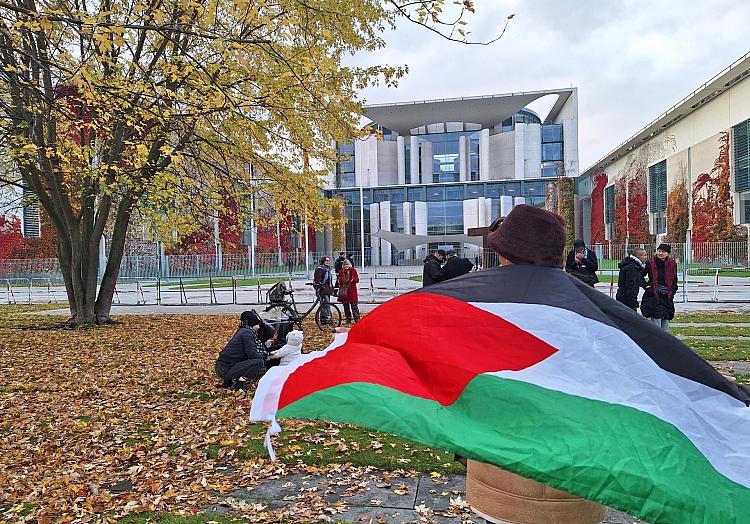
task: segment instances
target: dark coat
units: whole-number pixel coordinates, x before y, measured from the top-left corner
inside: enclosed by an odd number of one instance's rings
[[[426,257],[423,261],[423,287],[444,281],[446,279],[444,275],[439,260],[432,254]]]
[[[338,272],[337,279],[337,287],[339,288],[338,301],[342,303],[358,303],[358,294],[357,283],[359,283],[359,277],[356,269],[353,267],[348,270],[342,269]]]
[[[565,271],[587,284],[592,286],[599,281],[596,272],[598,268],[598,260],[596,254],[591,250],[584,248],[584,252],[585,256],[578,262],[575,258],[575,250],[572,250],[568,253],[565,267]]]
[[[317,293],[324,295],[331,296],[333,293],[333,280],[331,268],[324,265],[320,265],[315,269],[313,281],[313,285]]]
[[[646,269],[642,267],[639,261],[630,256],[621,261],[618,266],[620,269],[618,280],[618,288],[616,296],[616,300],[624,304],[632,309],[637,309],[639,304],[638,301],[638,295],[641,288],[645,287],[645,279]]]
[[[253,329],[245,327],[241,327],[235,333],[225,347],[220,353],[217,361],[230,366],[243,361],[258,359],[265,360],[265,355],[259,351],[259,347],[257,334]]]
[[[341,257],[337,257],[334,262],[334,273],[338,273],[342,268],[343,263],[346,258],[342,259]]]
[[[675,313],[674,296],[678,289],[677,280],[677,268],[676,263],[671,257],[662,262],[656,258],[649,260],[646,265],[647,275],[646,289],[641,302],[641,311],[644,317],[672,320]],[[667,293],[659,293],[660,285]]]
[[[442,272],[446,280],[457,277],[470,272],[475,265],[467,259],[456,256],[450,258],[442,268]]]

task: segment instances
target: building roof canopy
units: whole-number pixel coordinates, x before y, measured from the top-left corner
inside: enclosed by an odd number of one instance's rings
[[[365,106],[365,115],[373,121],[402,135],[409,135],[411,129],[436,122],[468,122],[480,124],[484,128],[491,128],[509,118],[535,100],[551,94],[560,95],[544,123],[551,121],[557,114],[564,103],[574,91],[570,89],[491,95],[486,96],[422,101],[390,104],[370,105]]]

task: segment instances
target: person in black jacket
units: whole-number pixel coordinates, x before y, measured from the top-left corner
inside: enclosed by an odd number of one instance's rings
[[[240,317],[240,326],[225,347],[220,353],[215,365],[216,374],[223,380],[222,387],[231,387],[235,389],[244,389],[247,382],[255,380],[264,366],[266,355],[263,345],[258,336],[258,331],[263,327],[263,321],[255,311],[251,310],[242,313]]]
[[[440,249],[438,251],[427,256],[423,261],[423,287],[437,283],[446,279],[442,271],[441,264],[447,254],[444,250]]]
[[[619,263],[619,267],[618,288],[616,296],[616,300],[624,304],[637,312],[638,308],[638,295],[641,288],[645,286],[646,262],[648,258],[645,250],[641,248],[636,248],[631,251],[629,255]]]
[[[565,271],[592,287],[599,281],[596,275],[598,267],[598,261],[595,253],[591,250],[587,249],[583,240],[575,240],[573,245],[574,249],[569,252],[565,267]]]
[[[442,272],[446,280],[463,275],[471,271],[474,266],[474,264],[466,258],[458,257],[455,250],[449,250],[447,253],[447,260],[445,264],[442,268]]]
[[[348,259],[347,258],[344,252],[340,252],[338,257],[334,262],[334,270],[336,274],[341,270],[343,262]]]

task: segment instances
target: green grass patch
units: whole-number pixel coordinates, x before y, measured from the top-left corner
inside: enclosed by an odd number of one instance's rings
[[[409,280],[418,281],[416,282],[421,282],[423,281],[423,277],[418,275],[413,276],[409,277]]]
[[[718,327],[678,327],[670,328],[670,333],[674,335],[693,336],[711,336],[734,337],[750,337],[750,328],[731,326],[720,326]]]
[[[737,382],[743,384],[750,385],[750,374],[742,374],[738,375],[735,375]]]
[[[0,314],[5,315],[10,315],[27,313],[31,312],[52,310],[68,308],[68,302],[59,302],[61,303],[45,304],[0,304]]]
[[[672,322],[677,323],[750,323],[750,314],[746,313],[715,312],[717,313],[685,313],[676,315]]]
[[[289,279],[277,277],[261,277],[259,278],[249,278],[237,279],[236,283],[237,287],[257,286],[260,279],[260,285],[273,284],[282,281],[286,282]],[[210,287],[208,278],[204,279],[197,279],[183,280],[182,284],[185,289],[207,289]],[[212,284],[214,288],[232,288],[232,279],[224,277],[217,277],[212,279]],[[172,279],[160,282],[162,287],[174,287],[179,288],[180,284],[179,280]],[[145,284],[142,287],[156,287],[156,282]]]
[[[154,513],[140,513],[126,516],[118,520],[119,523],[126,524],[144,524],[149,523],[172,524],[204,524],[211,521],[221,524],[226,524],[240,522],[239,518],[213,513],[202,513],[192,516],[184,516],[168,513]]]
[[[711,340],[693,339],[687,338],[682,341],[689,346],[704,359],[715,361],[741,361],[750,360],[750,340]]]
[[[287,464],[294,465],[301,463],[308,465],[322,466],[334,463],[350,463],[360,466],[370,466],[385,470],[405,469],[420,472],[465,473],[465,467],[453,461],[453,453],[435,449],[392,435],[350,425],[323,423],[304,423],[297,421],[281,422],[283,432],[274,438],[274,449],[278,459]],[[235,453],[235,457],[248,460],[269,457],[263,442],[266,425],[256,424],[251,430],[251,435]],[[203,448],[209,458],[217,459],[236,446],[216,444]]]

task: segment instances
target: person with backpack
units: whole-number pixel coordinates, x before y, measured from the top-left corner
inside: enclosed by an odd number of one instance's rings
[[[347,325],[360,320],[360,313],[358,307],[358,292],[357,285],[359,282],[358,272],[348,259],[343,261],[342,268],[337,274],[338,300],[343,306]]]
[[[333,275],[330,265],[331,259],[324,255],[315,270],[313,280],[313,286],[316,292],[316,295],[320,301],[321,305],[320,307],[322,319],[325,324],[331,322],[330,302],[330,298],[333,294],[334,290],[333,281]]]

